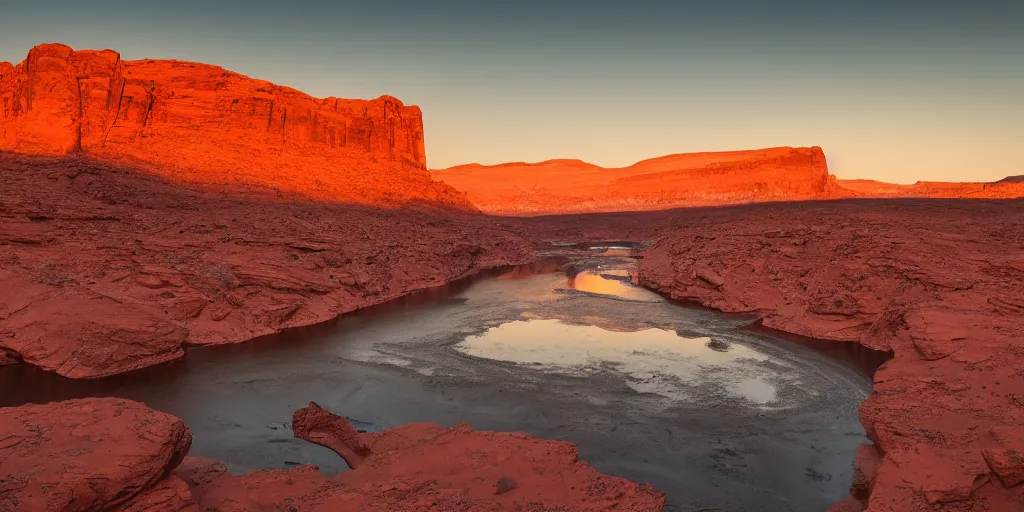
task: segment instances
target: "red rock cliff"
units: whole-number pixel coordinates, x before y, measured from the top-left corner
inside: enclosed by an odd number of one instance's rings
[[[535,164],[519,163],[485,166],[474,164],[433,171],[434,177],[466,193],[474,204],[487,213],[514,215],[668,209],[673,207],[713,205],[780,200],[802,200],[832,197],[835,179],[829,174],[824,154],[820,147],[804,148],[779,147],[759,150],[681,154],[646,160],[624,168],[604,168],[576,160],[554,160]]]
[[[166,60],[123,61],[115,51],[75,51],[61,44],[47,44],[32,48],[25,61],[16,66],[0,62],[0,151],[57,156],[77,152],[102,160],[127,162],[176,180],[210,184],[244,184],[266,186],[316,199],[390,206],[422,201],[472,209],[462,194],[431,180],[426,170],[421,110],[386,95],[374,100],[317,99],[293,89],[250,78],[212,65]]]

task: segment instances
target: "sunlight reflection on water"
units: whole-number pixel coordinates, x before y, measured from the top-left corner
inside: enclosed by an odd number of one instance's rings
[[[707,347],[710,337],[686,338],[671,330],[653,328],[636,331],[611,331],[592,325],[575,325],[556,320],[531,319],[512,321],[489,329],[481,335],[468,337],[456,345],[457,350],[472,356],[535,366],[550,371],[578,374],[585,374],[610,367],[626,376],[628,385],[639,392],[653,393],[675,399],[686,399],[694,384],[711,383],[719,385],[730,394],[757,404],[766,404],[776,400],[776,387],[767,380],[768,372],[756,363],[770,359],[767,355],[745,346],[734,343],[725,353]]]

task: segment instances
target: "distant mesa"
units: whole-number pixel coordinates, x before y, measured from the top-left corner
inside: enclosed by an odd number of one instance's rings
[[[485,213],[520,216],[597,212],[634,211],[775,201],[796,201],[851,198],[926,197],[957,198],[1024,198],[1024,179],[1012,176],[994,183],[964,183],[920,182],[913,185],[900,185],[868,180],[839,180],[829,172],[823,150],[819,147],[777,147],[756,150],[678,154],[645,160],[624,168],[605,168],[577,160],[553,160],[537,163],[512,163],[493,165],[470,164],[432,171],[433,177],[465,193]]]
[[[824,153],[820,147],[801,148],[778,147],[758,150],[680,154],[645,160],[624,168],[605,168],[577,160],[552,160],[534,164],[520,163],[485,166],[474,164],[432,171],[433,177],[467,193],[471,201],[484,212],[509,215],[532,215],[613,211],[653,210],[685,206],[703,206],[761,201],[802,200],[832,197],[837,189],[834,177],[829,175]]]
[[[841,189],[841,194],[845,197],[895,198],[902,197],[906,198],[917,197],[941,198],[990,199],[1014,199],[1024,197],[1024,176],[1011,176],[995,182],[942,182],[920,181],[910,185],[902,185],[869,180],[837,180],[837,184]]]
[[[838,180],[830,173],[821,147],[781,147],[753,150],[668,155],[620,168],[605,168],[579,160],[559,159],[537,163],[471,164],[428,172],[421,110],[388,95],[371,100],[314,98],[299,91],[209,65],[173,60],[124,61],[116,51],[79,50],[60,44],[44,44],[31,49],[26,59],[17,65],[0,61],[0,152],[38,155],[84,157],[156,174],[177,182],[258,190],[282,196],[392,208],[423,206],[506,215],[523,215],[646,210],[770,201],[793,201],[855,197],[1024,198],[1024,178],[1015,175],[993,183],[920,182],[912,185],[897,185],[867,180]]]
[[[427,171],[421,110],[386,95],[373,100],[317,99],[293,89],[258,80],[211,65],[171,60],[123,61],[115,51],[74,50],[62,44],[44,44],[33,48],[21,64],[0,63],[0,151],[39,155],[79,154],[105,161],[126,164],[177,180],[201,184],[254,185],[315,199],[390,207],[425,202],[465,210],[474,210],[462,194],[432,180]]]

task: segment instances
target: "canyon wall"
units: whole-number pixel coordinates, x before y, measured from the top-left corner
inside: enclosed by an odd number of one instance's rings
[[[681,154],[646,160],[624,168],[604,168],[577,160],[554,160],[535,164],[515,163],[487,166],[473,164],[432,171],[434,177],[466,193],[471,201],[484,212],[505,215],[535,215],[567,213],[655,210],[686,206],[703,206],[755,202],[817,199],[834,197],[834,178],[829,174],[824,154],[820,147],[802,148],[780,147],[759,150]]]
[[[0,63],[0,151],[39,155],[84,154],[94,159],[131,165],[178,181],[203,184],[256,186],[315,199],[393,207],[423,202],[472,211],[463,194],[433,181],[426,171],[422,115],[418,107],[405,105],[395,97],[383,96],[374,100],[317,99],[296,90],[240,75],[212,65],[168,60],[123,61],[115,51],[75,51],[65,45],[47,44],[34,47],[21,64]]]

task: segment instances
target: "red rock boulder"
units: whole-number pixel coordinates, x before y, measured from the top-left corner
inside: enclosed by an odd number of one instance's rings
[[[76,512],[108,510],[126,503],[158,482],[183,459],[191,444],[191,433],[179,418],[149,409],[137,402],[111,398],[95,398],[0,409],[0,510],[27,512]],[[169,482],[168,493],[186,492],[175,482]]]

